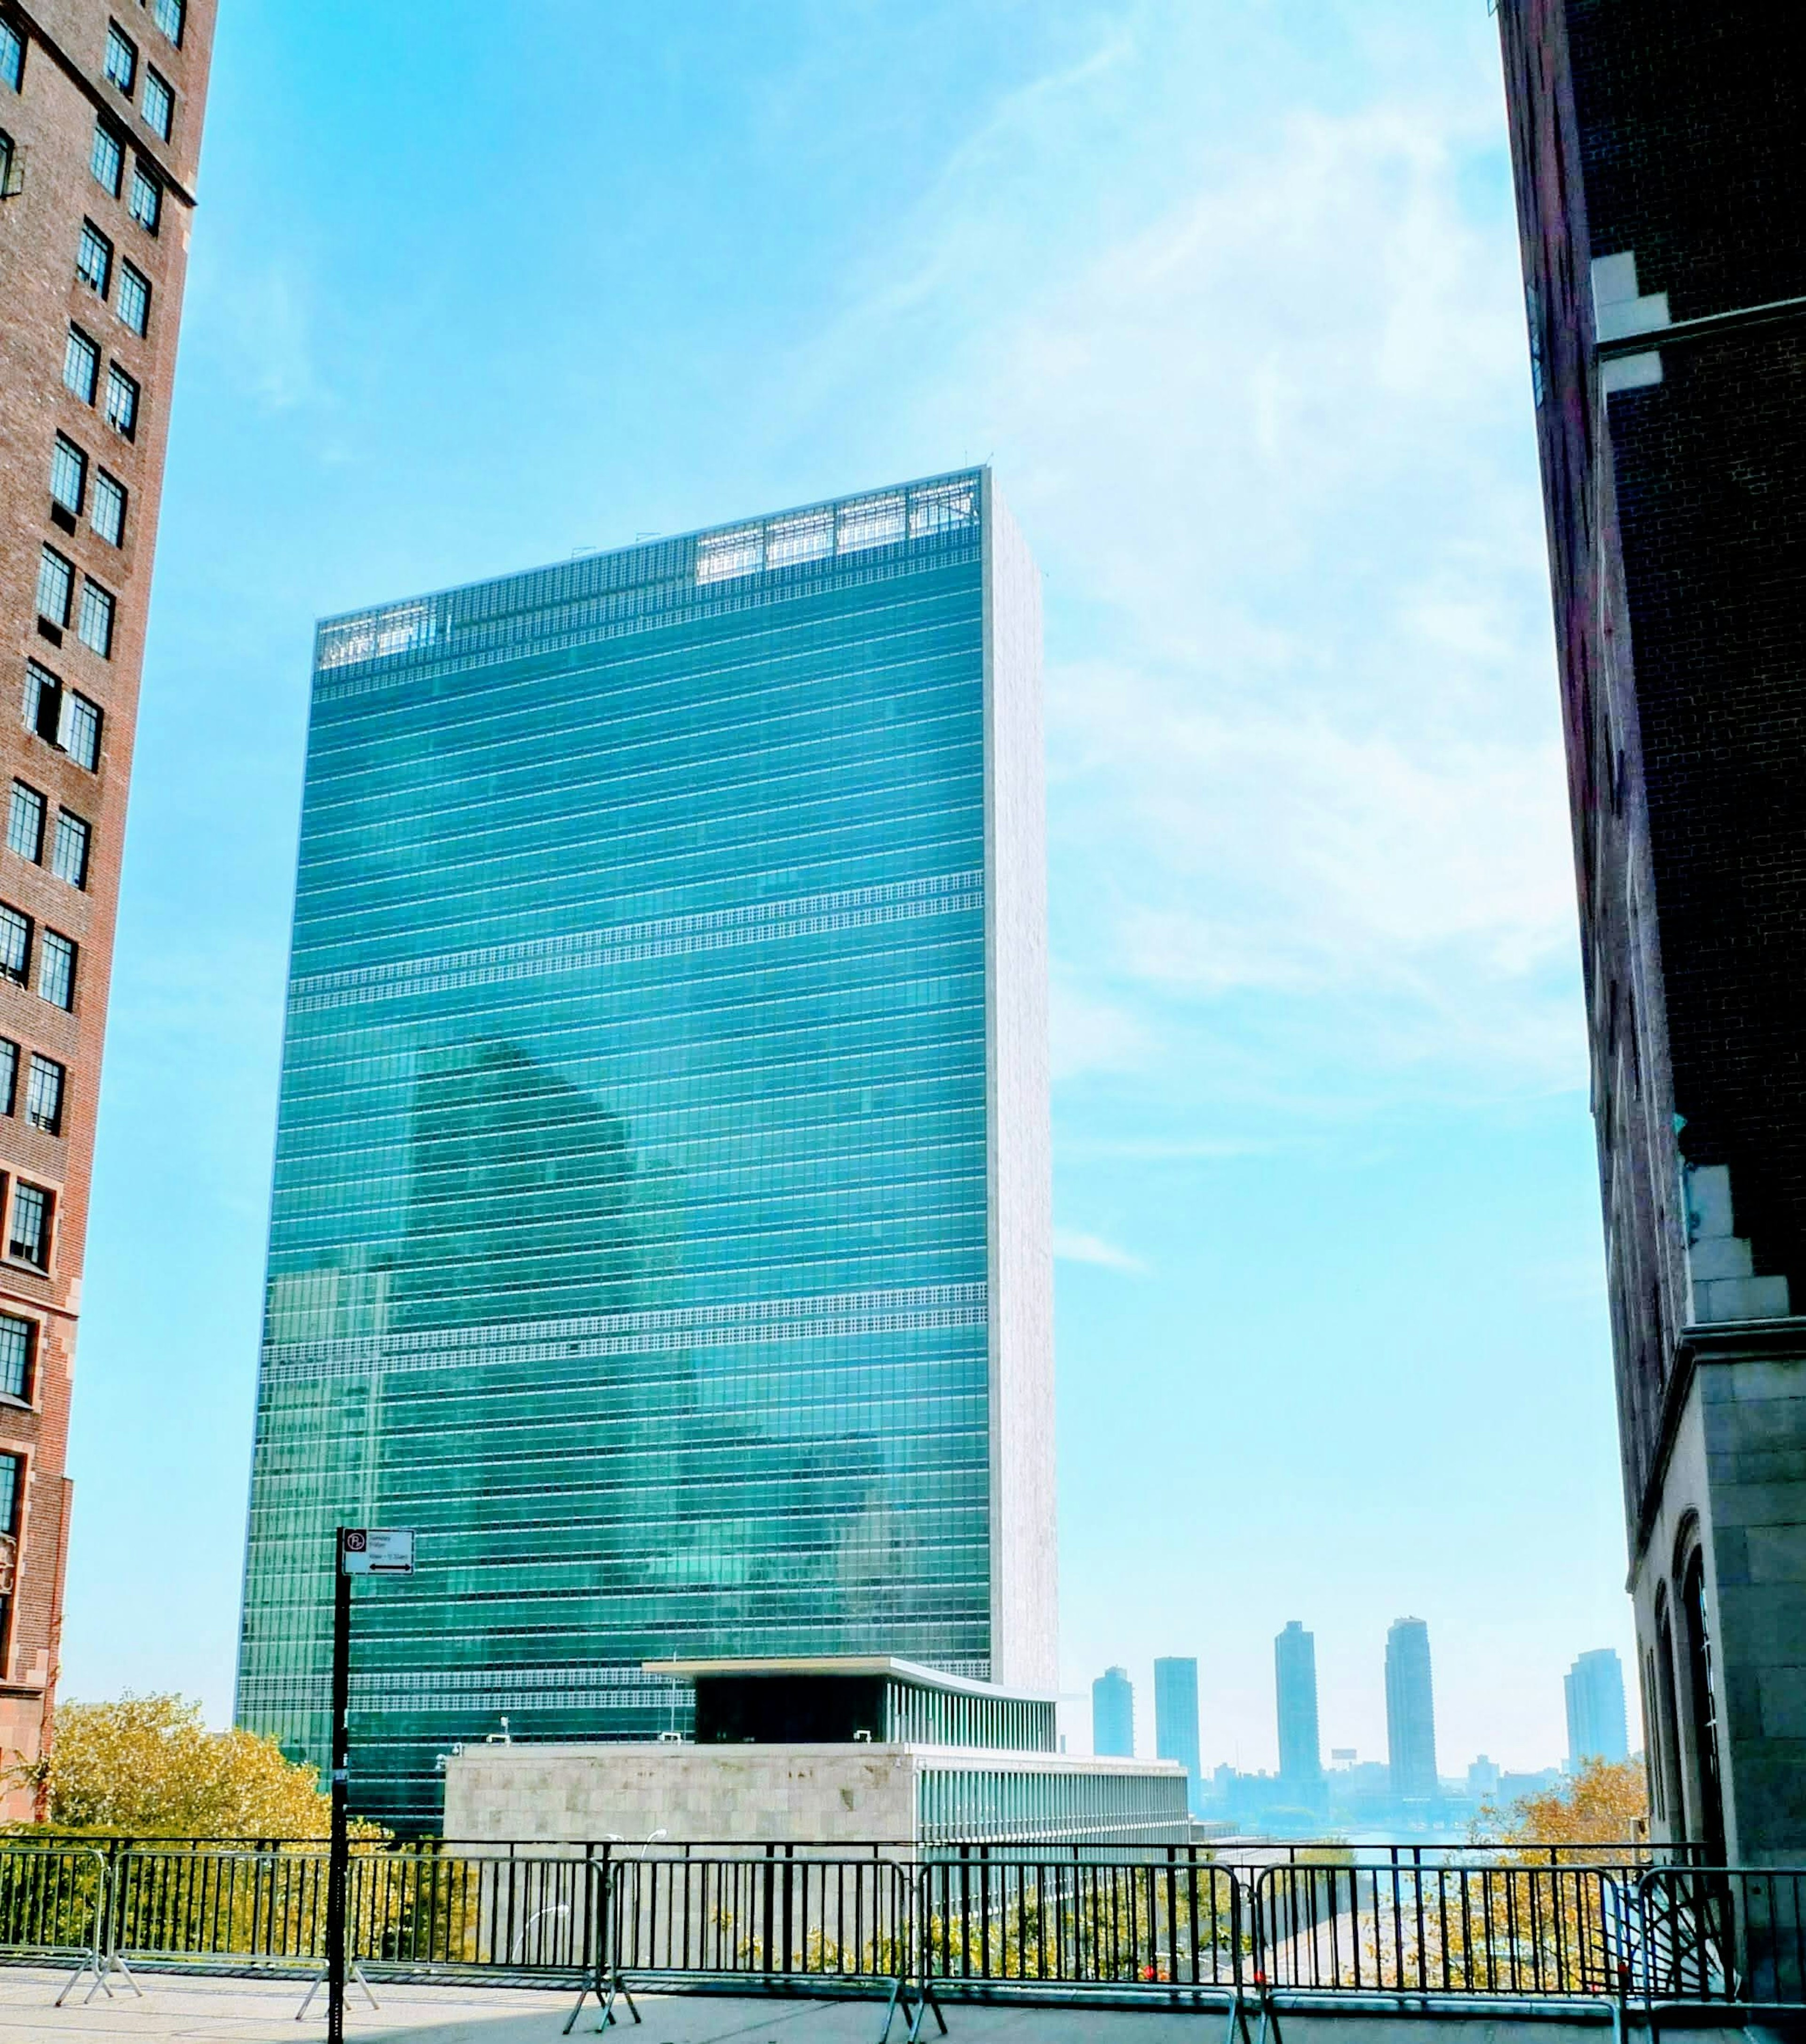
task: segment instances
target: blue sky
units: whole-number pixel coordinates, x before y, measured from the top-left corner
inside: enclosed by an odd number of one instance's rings
[[[65,1694],[175,1687],[229,1711],[310,629],[317,614],[988,458],[1047,576],[1064,1685],[1127,1664],[1150,1750],[1152,1657],[1200,1656],[1206,1763],[1273,1764],[1271,1635],[1297,1616],[1317,1633],[1325,1743],[1383,1753],[1383,1632],[1406,1612],[1430,1621],[1445,1772],[1474,1755],[1541,1765],[1562,1750],[1560,1675],[1581,1649],[1629,1643],[1608,1354],[1551,641],[1496,40],[1484,7],[1398,0],[696,0],[697,4],[225,0],[196,221],[127,855],[79,1373]]]

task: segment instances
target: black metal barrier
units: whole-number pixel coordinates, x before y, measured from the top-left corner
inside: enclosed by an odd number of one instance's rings
[[[1504,1852],[1447,1860],[1415,1852],[1363,1861],[1344,1848],[1220,1862],[1201,1847],[1082,1853],[987,1848],[934,1856],[899,1847],[523,1848],[471,1853],[368,1844],[353,1851],[348,1897],[348,1958],[374,1978],[539,1981],[617,1999],[637,1988],[880,1996],[916,2031],[944,1998],[1104,2000],[1227,2008],[1234,2023],[1245,2005],[1499,2006],[1553,2013],[1608,2004],[1620,2018],[1683,2011],[1755,2012],[1806,2008],[1806,1870],[1654,1866],[1628,1850],[1616,1864],[1523,1859]],[[326,1854],[320,1843],[237,1848],[29,1842],[0,1840],[0,1960],[79,1962],[70,1984],[91,1972],[90,1996],[140,1967],[317,1977],[325,1947]]]

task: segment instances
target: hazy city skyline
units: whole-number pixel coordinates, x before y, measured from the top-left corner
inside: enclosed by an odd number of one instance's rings
[[[1312,6],[1206,24],[1178,6],[1012,13],[933,6],[825,46],[805,10],[774,8],[758,29],[629,22],[606,48],[563,0],[518,23],[483,177],[453,204],[442,108],[483,88],[482,16],[227,11],[217,52],[130,830],[71,1465],[80,1488],[67,1618],[72,1693],[198,1689],[223,1716],[231,1659],[309,620],[521,563],[990,455],[1048,574],[1062,1539],[1062,1687],[1115,1660],[1206,1651],[1205,1749],[1272,1762],[1271,1613],[1313,1608],[1325,1724],[1336,1743],[1379,1750],[1370,1639],[1408,1600],[1436,1634],[1444,1742],[1527,1765],[1562,1750],[1559,1679],[1578,1642],[1627,1639],[1563,811],[1514,236],[1493,25]],[[1317,1543],[1285,1539],[1175,1608],[1179,1558],[1216,1522],[1189,1501],[1206,1413],[1250,1445],[1240,1468],[1251,1496],[1305,1488],[1413,1569],[1325,1581]],[[1507,1569],[1475,1485],[1564,1500],[1531,1519]],[[1427,1332],[1483,1307],[1463,1381],[1452,1385]],[[1552,1586],[1532,1613],[1511,1585],[1527,1570]]]

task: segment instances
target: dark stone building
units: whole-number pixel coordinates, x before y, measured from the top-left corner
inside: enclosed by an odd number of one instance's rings
[[[69,1499],[64,1456],[119,866],[173,371],[214,13],[209,0],[0,0],[0,798],[6,823],[0,843],[0,1771],[35,1759],[48,1734],[56,1673]],[[29,1816],[32,1797],[16,1773],[0,1773],[0,1817]]]
[[[1656,1827],[1747,1863],[1790,1860],[1806,1845],[1806,47],[1781,11],[1754,0],[1504,0],[1500,8],[1566,726],[1642,1695]]]

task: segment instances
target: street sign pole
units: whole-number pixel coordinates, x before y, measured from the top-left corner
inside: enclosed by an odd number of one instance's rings
[[[336,1530],[333,1551],[334,1605],[332,1675],[332,1719],[330,1834],[327,1923],[328,2044],[344,2044],[347,1889],[348,1869],[348,1803],[349,1634],[351,1576],[347,1569],[347,1528]]]

